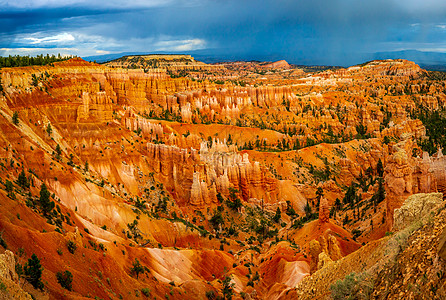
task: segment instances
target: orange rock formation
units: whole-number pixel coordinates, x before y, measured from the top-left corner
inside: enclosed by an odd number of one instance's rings
[[[426,125],[412,113],[420,104],[430,111],[440,109],[446,105],[445,81],[430,79],[429,74],[414,63],[403,60],[375,61],[349,68],[307,73],[283,61],[272,63],[243,62],[207,65],[186,56],[139,57],[135,56],[100,65],[77,58],[51,65],[1,69],[0,102],[0,207],[1,249],[7,248],[16,253],[14,263],[24,264],[33,252],[40,258],[46,290],[42,292],[25,285],[22,291],[14,273],[2,272],[0,276],[15,295],[57,298],[135,298],[146,292],[156,298],[193,299],[220,294],[226,277],[230,278],[236,295],[260,299],[320,296],[328,292],[330,284],[358,268],[348,266],[360,258],[369,268],[383,257],[381,249],[388,239],[383,236],[391,230],[395,210],[413,193],[446,192],[445,158],[440,150],[430,156],[419,147],[428,139]],[[66,269],[73,273],[73,289],[69,291],[62,288],[55,274]],[[45,183],[55,206],[47,213],[41,198],[41,185]],[[138,260],[145,271],[138,275],[133,269]],[[78,246],[73,254],[67,250],[68,240]],[[12,260],[0,258],[9,268]]]

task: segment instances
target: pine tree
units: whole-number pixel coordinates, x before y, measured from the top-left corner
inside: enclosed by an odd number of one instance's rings
[[[14,186],[12,182],[8,180],[6,180],[5,185],[5,189],[7,193],[7,196],[10,198],[14,200],[16,199],[14,191]]]
[[[54,202],[50,200],[50,193],[44,183],[42,183],[40,193],[39,203],[44,216],[47,216],[52,210],[55,206],[55,204]]]
[[[338,199],[340,198],[336,198],[335,202],[335,206],[337,210],[343,209],[342,208],[342,204],[340,200]]]
[[[223,203],[224,201],[224,199],[220,192],[218,192],[216,198],[217,196],[217,201],[218,199],[219,203]]]
[[[236,193],[240,192],[238,190],[233,188],[229,188],[230,195],[228,196],[231,198],[226,201],[227,206],[235,211],[237,211],[242,207],[242,203]]]
[[[12,121],[14,125],[18,125],[19,124],[18,113],[16,110],[13,114],[12,119]]]
[[[58,272],[56,275],[58,283],[64,288],[70,291],[72,290],[72,284],[73,276],[71,272],[67,270],[64,272]]]
[[[385,190],[383,184],[383,180],[380,178],[378,181],[378,186],[377,197],[377,201],[378,203],[382,202],[385,198]]]
[[[26,276],[27,281],[31,283],[32,284],[34,288],[42,290],[44,286],[43,282],[41,280],[43,269],[40,263],[40,261],[36,255],[37,254],[32,254],[31,258],[29,259],[27,263],[24,267],[24,272]]]
[[[274,222],[278,223],[280,221],[281,217],[281,211],[279,207],[277,207],[276,213],[274,217],[273,218]]]
[[[296,139],[296,141],[294,145],[294,150],[299,150],[300,148],[300,144],[299,139]]]
[[[143,266],[142,266],[137,258],[135,258],[135,261],[133,263],[133,267],[131,268],[131,272],[135,274],[136,274],[137,280],[140,273],[144,273],[145,270]]]
[[[222,282],[222,289],[223,299],[232,299],[233,294],[234,296],[234,292],[233,288],[235,284],[233,283],[231,283],[231,276],[226,276],[224,280]]]
[[[50,137],[52,133],[52,128],[50,123],[49,122],[46,129],[46,133],[47,132]]]
[[[228,135],[227,144],[230,145],[233,143],[231,134]]]
[[[343,203],[346,204],[350,204],[352,208],[353,207],[355,198],[356,198],[356,190],[354,185],[352,184],[347,190],[347,191],[343,199]]]
[[[305,214],[307,218],[310,218],[312,214],[312,209],[309,203],[307,202],[304,208]]]
[[[60,146],[58,143],[55,150],[56,150],[56,155],[57,159],[59,159],[61,155],[62,151]]]
[[[24,169],[21,170],[23,171],[19,174],[17,182],[20,187],[25,188],[29,188],[29,183],[25,173]]]
[[[220,224],[223,225],[224,225],[224,220],[222,215],[220,211],[215,209],[214,208],[214,213],[210,220],[209,221],[211,225],[212,225],[215,230],[218,230]]]
[[[383,167],[383,163],[382,162],[380,158],[377,164],[377,172],[379,177],[383,177],[384,171]]]

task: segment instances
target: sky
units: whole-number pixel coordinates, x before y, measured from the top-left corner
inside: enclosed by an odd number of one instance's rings
[[[191,52],[211,54],[221,58],[230,57],[248,59],[286,59],[292,63],[346,65],[361,62],[370,53],[390,51],[413,50],[446,53],[446,0],[243,0],[39,0],[0,0],[0,55],[67,54],[83,57],[124,52],[152,53],[161,51],[168,52]]]

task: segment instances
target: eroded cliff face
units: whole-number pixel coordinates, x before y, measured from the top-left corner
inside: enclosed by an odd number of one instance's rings
[[[437,182],[444,182],[442,175],[442,171],[438,171],[438,167],[432,161],[427,152],[423,154],[423,158],[413,157],[412,148],[413,150],[413,140],[407,139],[394,145],[388,157],[385,170],[386,174],[384,178],[386,183],[388,192],[386,197],[388,217],[392,219],[394,210],[400,208],[402,204],[408,196],[418,193],[428,193],[437,191]],[[437,163],[441,161],[441,157],[440,160],[435,160]],[[437,170],[436,174],[434,170]]]
[[[224,279],[229,276],[237,294],[244,293],[254,299],[270,299],[299,294],[294,288],[304,279],[303,287],[315,280],[360,250],[363,256],[373,250],[361,250],[360,246],[380,238],[392,228],[394,213],[411,194],[446,191],[445,160],[441,151],[431,156],[421,151],[417,143],[426,139],[426,128],[420,120],[411,118],[411,110],[421,103],[432,109],[445,107],[445,82],[424,80],[425,72],[413,63],[401,60],[374,62],[361,66],[306,75],[282,62],[261,65],[239,64],[207,67],[199,64],[191,70],[174,62],[164,68],[152,65],[137,69],[110,67],[73,59],[48,66],[1,69],[2,92],[0,96],[0,177],[4,187],[0,192],[0,225],[8,247],[16,252],[23,247],[27,257],[34,253],[41,257],[48,294],[57,298],[67,293],[73,298],[92,296],[115,298],[137,296],[141,289],[149,287],[151,296],[194,299],[221,292]],[[74,273],[73,292],[64,291],[54,276],[62,267]],[[56,207],[46,214],[40,200],[40,189],[44,182]],[[263,82],[252,74],[258,68],[281,68],[280,72],[266,72]],[[139,277],[130,271],[136,258],[148,269]],[[65,250],[68,239],[79,247],[73,255]],[[170,73],[188,70],[187,76],[176,78]]]
[[[425,168],[420,171],[427,172],[426,168],[429,167],[428,171],[433,173],[433,176],[437,184],[437,190],[445,195],[446,195],[446,158],[443,154],[441,149],[436,153],[431,157],[427,153],[423,153],[423,161]],[[425,183],[427,186],[428,182],[423,181],[421,184]]]
[[[0,279],[2,283],[2,288],[0,294],[3,299],[16,299],[31,300],[32,298],[30,294],[29,294],[22,288],[20,280],[15,267],[16,263],[15,260],[14,255],[10,250],[6,250],[4,254],[0,254]]]

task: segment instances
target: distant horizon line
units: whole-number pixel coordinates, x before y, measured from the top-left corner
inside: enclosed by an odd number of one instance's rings
[[[48,56],[60,56],[64,58],[69,57],[73,58],[78,57],[90,62],[105,63],[121,58],[131,56],[169,55],[179,55],[190,56],[197,60],[210,64],[232,62],[269,62],[271,63],[283,60],[292,65],[297,66],[309,66],[332,67],[346,68],[369,62],[389,59],[393,60],[400,59],[411,61],[428,70],[435,70],[446,71],[446,52],[428,52],[410,49],[404,50],[371,53],[367,55],[395,55],[399,53],[409,53],[423,55],[428,55],[431,53],[435,55],[441,55],[442,61],[428,62],[424,59],[420,59],[404,57],[371,57],[360,60],[362,62],[345,64],[332,64],[304,62],[306,60],[318,60],[314,58],[299,58],[290,59],[289,54],[282,55],[274,53],[270,54],[260,53],[255,54],[241,53],[228,54],[214,53],[199,53],[208,51],[212,49],[201,49],[195,50],[177,52],[173,51],[133,52],[117,52],[105,54],[82,56],[74,54],[57,54],[51,53],[31,55],[11,54],[6,56],[0,55],[0,57],[19,56],[27,57]],[[249,57],[250,55],[254,56],[251,60]],[[304,60],[301,62],[296,62],[296,60]]]

